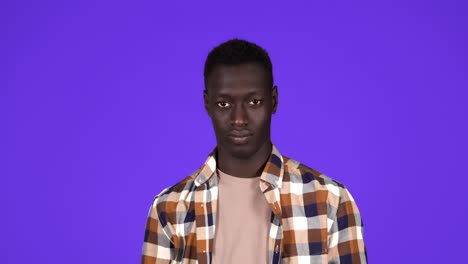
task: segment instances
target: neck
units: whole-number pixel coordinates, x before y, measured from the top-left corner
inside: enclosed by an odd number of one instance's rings
[[[250,157],[248,159],[235,157],[231,155],[222,149],[217,149],[217,165],[220,170],[225,173],[234,176],[244,178],[248,178],[260,176],[263,171],[265,165],[270,155],[272,150],[272,146],[270,141],[268,140],[259,150]]]

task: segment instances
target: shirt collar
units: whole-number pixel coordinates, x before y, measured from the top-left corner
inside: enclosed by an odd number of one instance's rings
[[[259,185],[264,192],[270,184],[273,188],[281,188],[284,171],[284,162],[283,157],[277,149],[273,143],[272,146],[272,151],[265,166],[260,178],[261,184]],[[216,161],[216,146],[215,149],[212,151],[199,171],[195,176],[195,186],[198,187],[206,182],[215,174],[217,166]],[[262,183],[266,183],[268,185],[262,184]]]

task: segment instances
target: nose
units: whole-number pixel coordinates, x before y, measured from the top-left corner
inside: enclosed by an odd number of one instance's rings
[[[233,108],[231,115],[231,125],[236,126],[246,126],[248,123],[248,117],[246,112],[244,108],[241,103],[241,105],[235,105]]]

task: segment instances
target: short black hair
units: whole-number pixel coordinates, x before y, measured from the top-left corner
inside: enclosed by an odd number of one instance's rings
[[[222,43],[211,50],[207,57],[204,67],[204,76],[205,88],[208,77],[215,67],[221,65],[235,65],[247,63],[257,63],[263,67],[270,77],[270,83],[273,87],[273,76],[271,60],[266,50],[254,43],[244,40],[235,38]]]

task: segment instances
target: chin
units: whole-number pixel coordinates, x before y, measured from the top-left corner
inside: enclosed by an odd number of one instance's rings
[[[255,151],[251,148],[253,147],[245,146],[234,146],[236,147],[232,147],[229,152],[234,157],[240,159],[248,159],[254,155],[255,153]]]

